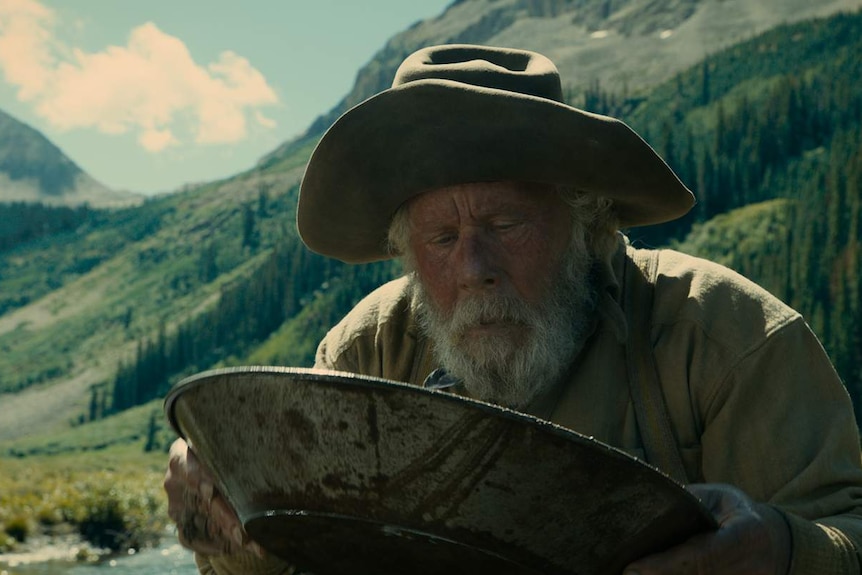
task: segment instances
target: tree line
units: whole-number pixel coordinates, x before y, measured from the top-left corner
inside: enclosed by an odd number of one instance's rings
[[[60,206],[53,206],[35,202],[13,202],[9,203],[0,203],[0,252],[24,243],[63,232],[74,230],[92,218],[94,211],[86,205],[76,207]]]
[[[310,320],[307,337],[316,340],[326,328],[347,312],[361,297],[394,275],[393,265],[388,263],[352,266],[312,253],[297,240],[290,238],[283,241],[271,250],[264,263],[248,276],[222,288],[217,304],[211,309],[172,327],[163,324],[154,337],[139,339],[134,357],[120,362],[112,386],[110,407],[104,415],[126,409],[163,395],[177,378],[212,366],[230,357],[242,357],[286,322],[300,313],[316,297],[325,291],[330,292],[323,314]],[[308,365],[312,359],[307,353],[303,359]],[[102,401],[96,397],[91,403],[98,404]]]

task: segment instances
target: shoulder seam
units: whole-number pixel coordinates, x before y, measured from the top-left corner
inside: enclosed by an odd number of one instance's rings
[[[737,354],[723,374],[715,379],[715,383],[708,387],[709,391],[704,398],[705,407],[704,412],[709,412],[718,394],[721,390],[726,388],[727,382],[741,363],[768,343],[775,335],[796,323],[804,320],[800,313],[790,314],[780,322],[776,323],[773,328],[764,334],[765,335],[746,349]]]

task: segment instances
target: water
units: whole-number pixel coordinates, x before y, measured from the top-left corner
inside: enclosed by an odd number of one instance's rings
[[[183,548],[172,539],[155,548],[142,550],[131,555],[120,556],[98,563],[78,563],[66,561],[51,561],[24,564],[12,567],[0,560],[0,575],[198,575],[191,552]]]

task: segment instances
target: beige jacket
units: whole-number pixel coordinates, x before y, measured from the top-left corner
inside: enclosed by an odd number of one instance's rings
[[[690,482],[733,483],[758,501],[771,503],[784,512],[791,526],[793,541],[792,575],[862,573],[862,474],[858,433],[850,399],[818,341],[800,315],[751,282],[721,266],[665,249],[660,252],[650,330],[654,355],[672,429]],[[603,271],[595,326],[576,362],[575,372],[553,400],[530,407],[529,412],[642,457],[644,452],[627,380],[625,348],[628,327],[620,304],[624,289],[620,282],[628,257],[622,247]],[[419,333],[405,278],[384,285],[363,300],[329,332],[318,348],[316,366],[420,384],[436,366],[431,346]],[[201,557],[203,573],[287,573],[286,569],[259,570],[241,558],[213,558],[211,566]]]

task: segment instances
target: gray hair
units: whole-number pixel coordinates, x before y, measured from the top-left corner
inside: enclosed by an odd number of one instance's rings
[[[579,191],[569,186],[558,185],[553,187],[560,197],[570,208],[573,232],[579,234],[583,234],[585,244],[594,260],[608,261],[617,247],[617,233],[619,229],[619,219],[613,207],[613,202],[609,198]],[[413,269],[413,255],[409,245],[410,225],[408,215],[408,201],[401,205],[392,218],[387,232],[388,249],[390,254],[402,257],[405,269],[409,271]]]

